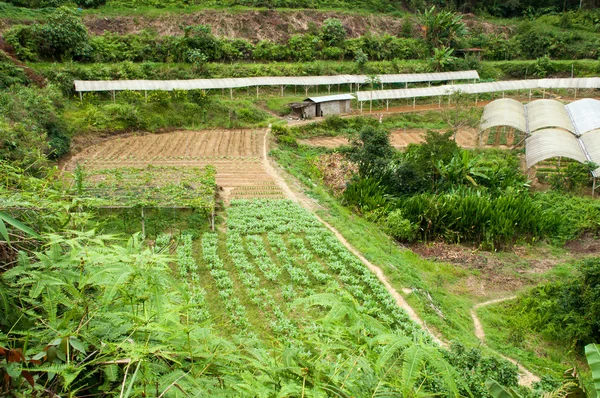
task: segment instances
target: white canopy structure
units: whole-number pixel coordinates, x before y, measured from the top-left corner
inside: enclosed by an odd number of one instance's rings
[[[102,80],[90,81],[74,80],[76,92],[119,91],[127,90],[138,91],[144,91],[161,90],[165,91],[180,90],[195,90],[228,89],[264,86],[302,86],[306,87],[342,84],[364,84],[370,82],[369,76],[363,75],[335,75],[331,76],[306,76],[254,77],[211,79],[172,80]],[[464,71],[410,74],[389,74],[377,75],[374,80],[384,84],[447,81],[462,80],[478,80],[479,76],[477,70]]]
[[[582,163],[588,161],[580,145],[579,139],[571,133],[563,130],[555,129],[545,129],[535,133],[526,139],[526,160],[528,167],[547,159],[560,156],[570,158]]]
[[[480,131],[500,126],[509,126],[526,133],[527,137],[525,141],[527,167],[529,168],[544,160],[555,157],[566,157],[583,163],[589,161],[600,164],[600,101],[593,99],[582,99],[565,105],[558,101],[545,99],[534,101],[526,105],[511,99],[499,99],[488,104],[484,109],[480,125]],[[600,168],[592,172],[594,177],[600,177]]]
[[[487,105],[484,109],[480,125],[480,130],[486,130],[493,127],[504,126],[510,126],[522,132],[527,132],[527,124],[525,110],[525,106],[520,102],[513,99],[506,98],[494,101]]]
[[[569,104],[565,107],[574,123],[575,132],[578,136],[593,130],[600,129],[600,101],[593,99],[582,99]]]
[[[423,88],[415,88],[388,90],[364,91],[357,93],[357,98],[358,102],[376,100],[383,100],[443,96],[447,96],[459,91],[468,94],[475,94],[524,90],[531,90],[538,89],[543,90],[551,88],[568,88],[581,89],[600,88],[600,78],[571,78],[567,79],[548,79],[526,80],[504,81],[485,83],[461,84],[457,84]]]
[[[555,127],[561,128],[574,134],[575,129],[568,113],[564,105],[559,101],[548,99],[540,99],[532,102],[526,105],[528,129],[529,133],[534,132],[541,129]]]

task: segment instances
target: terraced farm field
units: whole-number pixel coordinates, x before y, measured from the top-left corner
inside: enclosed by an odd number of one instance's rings
[[[212,164],[217,169],[216,180],[222,197],[227,201],[233,198],[283,198],[283,193],[264,167],[263,158],[266,130],[228,130],[216,131],[208,130],[206,131],[183,131],[161,134],[153,134],[114,139],[88,148],[71,158],[64,168],[68,171],[73,171],[78,164],[87,169],[95,170],[127,167],[164,166],[187,167],[201,167]]]

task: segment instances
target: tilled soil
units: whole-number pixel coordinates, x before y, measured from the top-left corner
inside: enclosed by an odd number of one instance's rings
[[[283,198],[281,190],[266,171],[261,159],[266,131],[241,130],[210,131],[179,131],[171,133],[121,137],[106,141],[89,147],[72,157],[64,166],[65,171],[73,171],[78,164],[86,168],[95,170],[128,167],[144,167],[148,165],[184,167],[200,167],[212,164],[217,169],[216,180],[221,198],[227,202],[233,198]]]

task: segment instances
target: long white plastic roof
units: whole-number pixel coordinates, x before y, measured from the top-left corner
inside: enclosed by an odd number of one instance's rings
[[[600,129],[600,100],[586,98],[570,103],[565,107],[570,115],[576,130],[576,134],[580,135],[596,129]]]
[[[596,164],[600,164],[600,131],[591,131],[581,136],[580,140],[590,160]],[[593,171],[595,177],[600,177],[600,168]]]
[[[529,132],[533,132],[545,128],[557,127],[562,128],[572,133],[575,133],[575,129],[568,114],[564,104],[558,101],[550,99],[541,99],[532,102],[526,105],[528,128]]]
[[[557,129],[546,129],[540,130],[526,139],[526,159],[527,167],[529,168],[542,161],[551,158],[560,156],[570,158],[583,163],[588,160],[582,149],[578,138],[570,132]]]
[[[198,89],[203,90],[214,89],[237,88],[259,86],[310,86],[358,83],[363,84],[369,82],[369,77],[365,75],[335,75],[331,76],[290,76],[268,77],[255,77],[208,79],[174,80],[100,80],[90,81],[74,80],[75,91],[79,92],[100,91],[117,91],[130,90],[134,91],[157,90],[169,91],[176,90],[193,90]],[[381,83],[401,83],[424,82],[455,80],[465,80],[480,79],[476,70],[465,71],[410,74],[386,74],[376,76]]]
[[[310,101],[315,103],[319,103],[331,101],[351,100],[355,99],[355,97],[349,94],[336,94],[338,95],[333,95],[314,97],[310,97],[304,100],[306,101]]]
[[[462,84],[447,85],[434,87],[387,90],[366,91],[358,92],[357,97],[358,101],[382,100],[393,99],[414,98],[450,95],[457,91],[469,94],[473,94],[499,92],[532,89],[561,88],[600,88],[600,78],[569,78],[567,79],[547,79],[525,80],[504,81],[484,83]]]
[[[523,132],[527,132],[527,124],[525,110],[525,106],[520,102],[516,100],[508,98],[504,98],[492,102],[485,106],[481,120],[480,126],[480,130],[486,130],[493,127],[502,126],[510,126]]]

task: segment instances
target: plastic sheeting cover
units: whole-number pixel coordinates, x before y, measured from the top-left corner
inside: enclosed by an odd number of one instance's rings
[[[481,131],[494,127],[503,126],[510,126],[523,132],[527,131],[527,125],[525,113],[525,106],[520,102],[513,99],[506,98],[494,101],[485,106],[481,120],[480,127]]]
[[[586,98],[571,103],[565,106],[570,114],[576,129],[576,133],[580,135],[596,129],[600,129],[600,101],[593,99]]]
[[[105,80],[88,81],[74,80],[75,90],[79,92],[96,91],[121,91],[126,90],[143,91],[158,90],[171,91],[176,89],[180,90],[209,89],[223,89],[259,86],[308,86],[364,83],[368,82],[368,76],[362,75],[334,75],[332,76],[293,76],[271,77],[255,77],[212,79],[168,80],[121,80],[115,81]],[[379,75],[378,80],[383,83],[402,83],[436,81],[453,80],[463,80],[480,79],[476,70],[465,71],[412,74],[399,74]]]
[[[569,131],[575,134],[575,129],[564,105],[560,102],[548,99],[540,99],[532,102],[526,105],[528,121],[529,132],[534,132],[543,128],[558,127]]]
[[[542,161],[550,158],[560,156],[570,158],[583,163],[588,160],[581,148],[578,138],[571,133],[563,130],[555,129],[544,129],[532,134],[526,141],[526,159],[527,167],[529,168]]]

